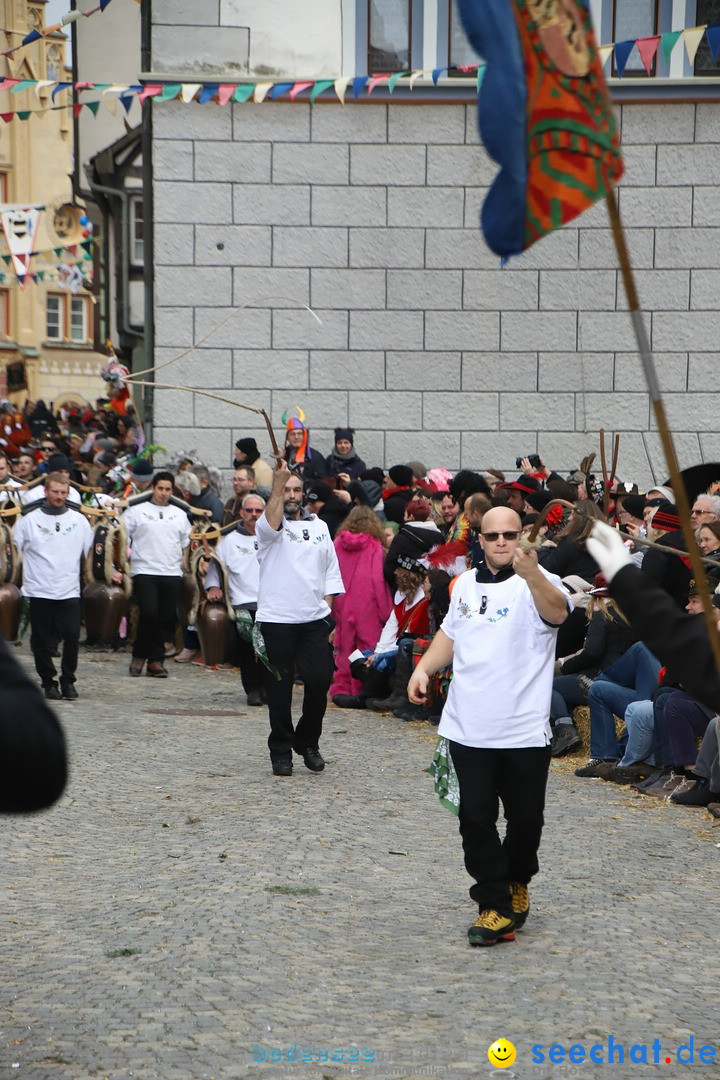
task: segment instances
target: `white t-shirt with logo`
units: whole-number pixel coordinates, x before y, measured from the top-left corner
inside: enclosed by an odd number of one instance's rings
[[[225,564],[228,572],[228,588],[230,603],[234,607],[257,603],[259,586],[259,565],[257,555],[259,543],[256,537],[236,529],[221,536],[215,548],[214,554]],[[221,587],[220,573],[216,564],[211,560],[205,579],[205,590],[214,587]]]
[[[326,524],[315,515],[298,520],[284,519],[279,530],[272,529],[264,513],[256,525],[260,569],[257,620],[261,622],[299,624],[318,620],[326,617],[331,612],[324,596],[345,593],[336,553]]]
[[[18,519],[13,531],[13,540],[23,556],[23,573],[22,594],[27,597],[61,600],[79,598],[81,591],[81,563],[92,547],[93,533],[88,521],[81,512],[71,509],[59,514],[49,514],[38,508],[24,515]]]
[[[547,746],[551,738],[549,719],[557,628],[546,624],[539,615],[526,581],[513,573],[499,581],[477,582],[475,570],[469,570],[457,579],[452,591],[450,607],[441,628],[454,644],[453,675],[438,731],[440,735],[466,746],[489,748],[514,748]],[[564,593],[560,578],[540,568],[544,576]]]
[[[181,577],[183,552],[190,542],[191,527],[186,512],[174,505],[160,506],[149,500],[126,509],[122,517],[131,545],[131,576],[144,575]]]

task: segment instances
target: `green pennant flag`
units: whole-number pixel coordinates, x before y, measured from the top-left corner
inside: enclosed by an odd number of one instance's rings
[[[86,106],[90,109],[94,116],[97,116],[100,105],[99,100],[94,102],[85,102]]]
[[[31,115],[31,110],[26,110],[24,111],[18,111],[16,115],[17,115],[18,119],[23,121],[27,121]]]
[[[45,275],[45,271],[43,270],[38,270],[37,273],[37,277],[40,281],[44,281]]]
[[[9,255],[2,255],[3,262],[7,265],[9,265],[10,264],[11,256]]]
[[[19,81],[14,87],[11,88],[11,93],[18,93],[26,89],[31,88],[35,86],[37,81],[35,80],[26,80],[28,79]]]
[[[312,104],[319,95],[329,89],[334,85],[333,80],[320,80],[315,82],[309,96],[309,100]]]
[[[163,88],[161,93],[157,98],[158,101],[162,102],[171,100],[177,97],[182,91],[182,84],[166,84]]]
[[[486,65],[482,63],[482,65],[478,67],[477,76],[477,91],[479,94],[485,75],[486,69]]]
[[[54,253],[56,257],[60,257],[62,254],[63,250],[64,250],[62,246],[61,247],[57,247],[54,249]]]
[[[666,62],[670,63],[670,56],[682,33],[681,29],[676,31],[668,32],[661,34],[661,47],[663,56]]]
[[[408,72],[395,72],[390,78],[388,84],[388,89],[390,94],[392,94],[399,79],[411,73]]]
[[[255,88],[255,84],[239,84],[237,87],[232,97],[232,101],[240,103],[244,103],[247,102],[254,92]]]

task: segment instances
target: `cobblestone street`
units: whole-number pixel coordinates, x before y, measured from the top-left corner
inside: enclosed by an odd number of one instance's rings
[[[547,1062],[550,1044],[623,1045],[626,1062],[599,1069],[616,1077],[685,1075],[677,1047],[694,1045],[693,1077],[715,1077],[719,1066],[699,1063],[698,1049],[708,1043],[720,1050],[717,1002],[717,906],[720,832],[705,811],[669,806],[602,782],[575,779],[569,761],[552,768],[546,829],[528,926],[513,945],[472,950],[465,933],[474,916],[455,818],[438,803],[425,768],[434,748],[434,729],[367,713],[328,711],[322,748],[329,765],[315,776],[297,759],[292,779],[272,778],[266,747],[266,711],[247,707],[238,675],[170,664],[167,681],[127,678],[127,656],[83,653],[79,670],[79,702],[59,705],[70,746],[73,775],[60,804],[39,816],[2,819],[2,1010],[0,1014],[0,1076],[29,1080],[249,1078],[446,1077],[592,1077],[598,1065]],[[514,1066],[500,1071],[488,1062],[487,1047],[502,1036],[518,1048]],[[649,1064],[635,1066],[626,1059],[632,1044],[647,1044]],[[531,1046],[543,1045],[544,1064],[533,1062]],[[662,1046],[659,1065],[651,1064],[654,1039]],[[16,654],[28,665],[28,642]]]

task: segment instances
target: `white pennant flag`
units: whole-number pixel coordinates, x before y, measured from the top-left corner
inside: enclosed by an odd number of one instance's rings
[[[0,208],[0,218],[17,277],[21,286],[29,270],[31,254],[34,250],[35,243],[42,211],[35,207],[26,207],[17,206]]]

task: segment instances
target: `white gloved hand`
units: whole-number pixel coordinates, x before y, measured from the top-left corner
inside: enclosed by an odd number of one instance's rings
[[[608,525],[602,522],[596,521],[592,528],[591,534],[585,542],[588,551],[598,564],[608,583],[610,583],[618,571],[623,567],[630,564],[632,560],[619,533]]]

